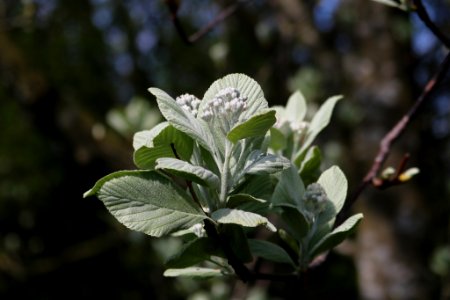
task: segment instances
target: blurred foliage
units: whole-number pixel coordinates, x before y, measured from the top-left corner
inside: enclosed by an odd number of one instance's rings
[[[132,120],[127,117],[147,110],[147,105],[126,106],[134,96],[142,98],[152,107],[147,87],[158,86],[174,95],[187,91],[200,97],[211,81],[227,73],[247,73],[261,84],[271,105],[282,104],[292,90],[300,87],[308,99],[318,101],[334,94],[346,95],[331,125],[320,139],[325,157],[335,159],[325,164],[338,163],[349,176],[350,189],[358,184],[370,164],[381,137],[412,103],[446,51],[416,16],[372,1],[342,0],[300,1],[250,1],[192,46],[185,45],[177,34],[164,1],[117,0],[0,0],[0,200],[0,299],[87,299],[96,298],[125,299],[217,299],[233,297],[239,299],[289,298],[342,299],[445,299],[449,294],[449,280],[440,280],[429,265],[438,246],[449,244],[450,102],[448,80],[435,94],[401,140],[387,165],[397,165],[405,151],[411,152],[411,164],[420,167],[421,173],[404,186],[381,192],[367,191],[357,209],[364,211],[366,219],[354,242],[338,250],[345,255],[333,253],[325,263],[311,271],[304,286],[297,284],[259,282],[249,288],[237,282],[172,280],[162,277],[162,252],[175,252],[176,245],[167,244],[158,250],[154,239],[119,228],[98,201],[81,199],[82,194],[95,180],[112,171],[130,167],[132,150],[127,141],[131,128],[150,126],[158,118],[150,111]],[[210,1],[180,1],[179,20],[191,34],[204,26],[233,0]],[[432,18],[443,32],[450,33],[449,1],[425,1]],[[126,119],[113,123],[107,113],[113,110]]]

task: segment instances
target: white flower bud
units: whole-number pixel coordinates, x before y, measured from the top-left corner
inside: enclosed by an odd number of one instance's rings
[[[185,110],[191,113],[196,117],[198,111],[197,109],[201,101],[196,97],[193,95],[188,94],[179,95],[176,99],[177,104]]]

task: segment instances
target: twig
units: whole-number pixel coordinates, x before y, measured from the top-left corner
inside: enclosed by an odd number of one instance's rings
[[[392,144],[402,135],[413,117],[415,117],[421,106],[430,95],[443,80],[450,67],[450,51],[441,64],[438,71],[434,75],[428,82],[421,94],[410,109],[385,136],[380,143],[380,147],[378,152],[369,171],[366,175],[361,183],[352,195],[347,200],[342,211],[338,214],[335,226],[341,224],[348,210],[356,201],[366,187],[373,182],[373,180],[377,175],[390,152]]]
[[[423,4],[422,0],[414,0],[413,2],[415,6],[415,10],[418,15],[422,21],[433,33],[449,50],[450,48],[450,40],[436,25],[430,18]]]
[[[191,45],[207,34],[215,28],[219,24],[234,13],[242,5],[249,0],[242,0],[235,3],[229,6],[220,12],[214,19],[192,35],[188,36],[181,23],[178,17],[178,4],[173,0],[165,0],[166,3],[169,9],[172,21],[180,37],[187,45]]]

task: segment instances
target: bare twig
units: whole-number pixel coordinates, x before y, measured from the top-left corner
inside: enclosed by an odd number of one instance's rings
[[[422,0],[414,0],[413,2],[415,6],[415,11],[418,15],[422,21],[433,33],[449,50],[450,48],[450,38],[445,35],[436,25],[430,18],[423,4]]]
[[[342,211],[338,214],[335,226],[341,224],[348,210],[356,201],[365,188],[373,182],[390,152],[392,144],[402,135],[413,117],[415,117],[423,103],[443,80],[450,67],[450,51],[441,64],[438,71],[434,75],[428,82],[421,94],[410,109],[384,137],[380,143],[380,147],[378,152],[369,171],[366,175],[361,183],[352,195],[348,198]]]
[[[178,17],[178,4],[173,0],[165,0],[166,3],[169,9],[171,16],[172,21],[180,37],[186,44],[191,45],[213,30],[216,26],[222,22],[230,16],[242,5],[249,0],[241,0],[229,6],[220,12],[214,19],[192,35],[188,36],[181,23]]]

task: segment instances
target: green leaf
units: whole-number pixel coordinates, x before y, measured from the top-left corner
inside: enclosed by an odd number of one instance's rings
[[[271,176],[267,174],[262,175],[251,175],[247,176],[245,181],[234,189],[232,193],[239,194],[237,193],[243,194],[247,194],[251,195],[256,198],[267,200],[270,200],[271,195],[272,195],[275,184],[273,181]]]
[[[222,78],[215,81],[206,92],[200,105],[199,112],[200,114],[202,112],[207,102],[215,97],[218,92],[225,88],[230,87],[237,88],[240,92],[241,96],[249,98],[246,100],[247,106],[246,110],[242,112],[239,118],[240,122],[250,119],[254,115],[258,113],[262,110],[268,107],[267,101],[265,100],[263,92],[258,83],[247,75],[236,73],[238,74],[230,74]]]
[[[248,194],[236,194],[230,196],[227,202],[227,208],[234,208],[263,215],[266,214],[269,208],[269,204],[268,201],[254,197]]]
[[[326,235],[311,249],[310,254],[310,258],[314,257],[322,252],[329,250],[338,245],[350,235],[351,235],[356,227],[363,217],[363,214],[356,214],[349,218],[342,224],[336,228],[330,233]]]
[[[134,153],[133,157],[134,163],[138,168],[146,170],[153,170],[155,167],[157,159],[163,157],[174,157],[174,153],[170,147],[171,146],[162,145],[150,148],[144,146],[140,148]]]
[[[232,128],[227,135],[227,137],[231,142],[235,143],[239,140],[250,137],[259,136],[264,136],[276,121],[275,114],[275,110],[266,110],[259,112],[243,123],[241,123]]]
[[[83,198],[96,195],[103,185],[107,182],[115,178],[117,178],[130,175],[131,176],[135,175],[139,175],[143,172],[139,170],[125,170],[121,171],[118,171],[105,176],[96,182],[94,186],[83,194]]]
[[[333,203],[335,210],[335,214],[339,213],[342,208],[344,204],[347,193],[347,189],[348,185],[347,180],[344,174],[339,167],[333,166],[322,173],[317,182],[322,186],[326,193],[329,200]]]
[[[133,146],[134,150],[137,150],[142,147],[145,146],[149,147],[153,147],[153,139],[171,124],[167,123],[169,122],[163,122],[158,124],[150,130],[146,130],[140,131],[134,134],[133,139]]]
[[[276,229],[274,225],[270,223],[268,219],[260,215],[254,213],[236,209],[223,208],[213,212],[211,215],[212,219],[213,219],[219,223],[226,224],[237,224],[246,227],[256,227],[260,225],[264,226],[271,231],[276,232]]]
[[[261,150],[254,150],[249,156],[246,163],[241,175],[238,175],[238,178],[245,174],[252,174],[256,175],[263,174],[269,174],[279,172],[290,167],[291,165],[290,161],[284,157],[271,154],[261,153]]]
[[[176,102],[175,100],[162,90],[155,88],[149,88],[150,93],[156,96],[159,109],[168,122],[177,129],[185,133],[199,143],[199,144],[212,153],[215,151],[215,144],[207,125],[202,119],[197,119],[190,113],[181,108]]]
[[[160,158],[156,160],[156,164],[155,169],[163,169],[172,174],[186,179],[208,187],[219,189],[220,185],[220,180],[218,176],[207,169],[199,166],[195,166],[187,162],[174,158]]]
[[[286,106],[285,111],[284,117],[289,121],[294,122],[302,122],[306,114],[307,108],[306,102],[304,97],[302,93],[298,90],[292,94],[289,98]]]
[[[142,169],[153,169],[155,166],[156,159],[163,157],[175,157],[173,150],[173,147],[179,157],[184,160],[189,160],[193,151],[193,140],[186,134],[176,129],[167,122],[164,122],[154,127],[152,130],[139,132],[134,136],[134,146],[136,150],[134,153],[134,162],[136,166]]]
[[[273,243],[266,241],[254,239],[249,239],[249,244],[252,254],[263,258],[267,260],[279,263],[285,263],[290,264],[295,267],[296,267],[294,262],[289,255],[284,249],[277,245]]]
[[[271,128],[270,129],[270,144],[269,146],[272,150],[277,151],[285,149],[287,146],[287,139],[279,129],[273,127]]]
[[[297,168],[292,164],[291,167],[285,170],[281,173],[280,178],[276,186],[271,199],[271,203],[275,206],[286,204],[290,204],[294,206],[302,206],[302,198],[305,191],[304,185],[298,173]]]
[[[267,203],[267,201],[262,199],[259,199],[248,194],[236,194],[229,196],[229,197],[227,201],[227,207],[230,208],[235,208],[241,205],[248,203],[253,203],[262,204]]]
[[[188,267],[190,268],[176,269],[168,269],[162,274],[166,277],[176,277],[181,276],[186,277],[201,278],[205,278],[216,277],[225,275],[223,271],[220,269],[205,268],[197,267]]]
[[[165,262],[165,266],[169,268],[184,268],[189,267],[204,261],[208,259],[212,256],[218,256],[223,257],[223,253],[220,249],[210,238],[202,237],[189,242],[185,244],[181,250],[176,254],[172,256]]]
[[[309,126],[308,131],[307,137],[300,150],[297,152],[295,161],[311,144],[320,132],[329,124],[333,110],[336,104],[343,96],[334,96],[326,100],[326,102],[322,105],[314,116]]]
[[[220,236],[225,239],[225,242],[229,244],[233,252],[242,262],[247,263],[253,260],[250,250],[247,237],[243,227],[239,225],[235,224],[223,224],[219,227],[220,231]]]
[[[308,232],[310,227],[306,218],[303,214],[297,207],[293,207],[289,205],[282,205],[281,210],[282,208],[281,217],[287,227],[288,232],[298,241],[305,237]]]
[[[193,225],[201,222],[207,217],[199,207],[194,204],[185,191],[172,183],[168,178],[154,171],[143,171],[139,172],[126,172],[101,179],[87,195],[95,193],[113,215],[123,224],[127,227],[153,236],[161,236],[166,235],[181,229],[188,228]]]
[[[315,146],[308,149],[306,156],[300,168],[300,175],[306,185],[317,181],[319,175],[319,171],[321,163],[321,154],[320,149],[316,146]]]

